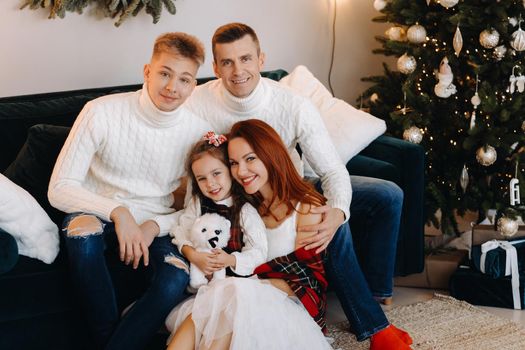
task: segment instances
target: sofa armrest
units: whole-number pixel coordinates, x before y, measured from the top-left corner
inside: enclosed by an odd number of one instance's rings
[[[396,275],[405,275],[422,271],[424,266],[424,150],[422,146],[389,136],[382,135],[375,140],[357,156],[349,162],[350,168],[355,167],[352,171],[360,171],[359,175],[376,177],[395,182],[403,190],[404,199],[398,244],[396,267]],[[388,164],[382,167],[383,171],[378,171],[373,167],[368,173],[364,170],[355,166],[367,165],[362,159],[356,157],[366,157]]]

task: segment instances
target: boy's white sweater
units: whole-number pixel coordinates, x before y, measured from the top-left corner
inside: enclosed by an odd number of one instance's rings
[[[160,111],[151,101],[145,83],[143,89],[135,92],[103,96],[87,103],[76,120],[56,162],[50,182],[48,194],[51,205],[67,213],[80,212],[91,213],[109,222],[111,213],[117,206],[126,206],[139,224],[152,219],[159,225],[161,235],[166,235],[178,216],[171,207],[173,200],[172,192],[179,186],[181,177],[185,175],[184,163],[189,150],[211,128],[208,123],[190,112],[183,105],[171,112]]]

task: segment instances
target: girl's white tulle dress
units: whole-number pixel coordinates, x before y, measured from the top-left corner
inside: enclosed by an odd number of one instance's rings
[[[214,340],[232,333],[230,349],[241,350],[259,350],[326,349],[332,349],[322,331],[297,298],[293,298],[264,280],[260,280],[255,277],[247,278],[230,277],[223,280],[212,281],[206,286],[200,287],[196,295],[179,304],[166,319],[166,326],[172,335],[190,313],[196,328],[196,348],[208,348]],[[295,215],[293,215],[276,228],[268,230],[269,259],[288,254],[294,250],[295,238]]]

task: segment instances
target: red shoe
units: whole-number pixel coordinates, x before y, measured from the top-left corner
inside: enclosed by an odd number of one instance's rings
[[[410,336],[407,331],[402,330],[391,324],[390,326],[392,327],[399,338],[404,341],[407,345],[411,345],[413,342],[412,338]]]
[[[391,325],[386,328],[376,333],[371,337],[370,350],[407,350],[411,349],[409,345],[402,340],[398,335],[394,327]]]

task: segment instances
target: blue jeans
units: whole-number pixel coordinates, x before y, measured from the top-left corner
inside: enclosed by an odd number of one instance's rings
[[[364,221],[366,225],[365,237],[367,241],[360,245],[364,248],[366,256],[361,267],[357,258],[349,224],[343,224],[337,231],[328,248],[328,260],[326,265],[330,286],[335,290],[342,307],[356,337],[360,341],[387,327],[389,323],[380,306],[373,297],[372,290],[376,296],[392,296],[392,283],[399,226],[403,195],[398,186],[391,182],[367,177],[351,176],[353,195],[350,210],[351,216]]]
[[[101,232],[82,236],[68,236],[66,228],[71,220],[83,213],[76,213],[67,216],[63,224],[72,281],[82,305],[96,347],[110,349],[144,349],[153,336],[163,326],[165,318],[169,313],[185,296],[185,289],[189,280],[187,272],[163,261],[167,255],[181,257],[176,247],[172,244],[169,236],[155,238],[149,248],[150,258],[150,264],[146,269],[150,282],[148,289],[133,305],[127,313],[120,319],[118,310],[115,290],[106,263],[104,250],[119,247],[113,223],[100,220],[103,228]]]

